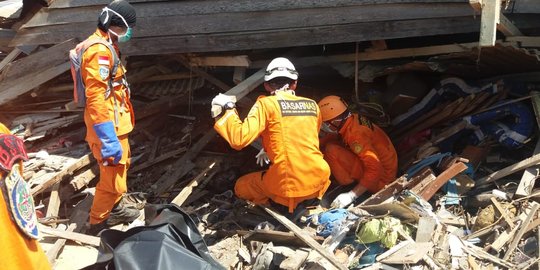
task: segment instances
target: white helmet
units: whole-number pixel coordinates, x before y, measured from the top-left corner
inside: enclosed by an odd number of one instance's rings
[[[266,82],[271,80],[277,77],[286,77],[293,80],[298,80],[298,73],[295,69],[294,65],[286,58],[279,57],[272,60],[267,67],[264,79]]]

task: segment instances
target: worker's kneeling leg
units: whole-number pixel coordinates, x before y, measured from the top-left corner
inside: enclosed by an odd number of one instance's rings
[[[268,204],[269,197],[265,193],[262,188],[262,177],[263,171],[258,171],[260,172],[255,172],[247,174],[242,176],[236,181],[235,188],[235,193],[238,197],[242,199],[251,201],[256,204]]]

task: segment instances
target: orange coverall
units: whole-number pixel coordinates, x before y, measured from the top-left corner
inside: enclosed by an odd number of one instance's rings
[[[263,146],[269,158],[272,163],[267,171],[254,172],[243,176],[238,179],[235,186],[235,192],[237,196],[243,199],[252,201],[257,204],[267,204],[269,199],[288,207],[291,213],[302,200],[314,198],[321,198],[329,185],[330,168],[324,159],[319,147],[318,132],[322,122],[318,106],[313,100],[297,96],[287,91],[278,91],[272,96],[260,96],[242,123],[235,109],[229,110],[215,123],[214,128],[234,149],[239,150],[247,146],[260,136],[262,137]]]
[[[398,163],[396,151],[391,141],[383,130],[364,117],[354,114],[348,118],[339,132],[345,146],[341,143],[335,141],[331,141],[327,143],[324,149],[324,156],[330,167],[332,173],[340,185],[347,185],[353,183],[355,179],[370,192],[375,193],[394,180],[396,176]]]
[[[86,139],[94,156],[98,162],[100,170],[100,179],[97,185],[92,207],[90,213],[90,224],[96,224],[105,220],[109,215],[114,204],[120,200],[123,193],[127,192],[127,171],[130,161],[130,153],[128,135],[134,128],[134,114],[127,86],[121,82],[126,71],[123,65],[119,65],[114,81],[114,90],[109,98],[105,97],[109,77],[103,78],[100,74],[100,68],[112,69],[113,63],[113,55],[105,45],[95,44],[87,49],[83,55],[81,72],[86,88],[86,104],[84,118],[87,129]],[[111,121],[115,124],[116,134],[122,146],[123,153],[119,164],[115,165],[108,161],[109,165],[105,166],[101,157],[101,143],[93,128],[94,124],[101,123]],[[108,40],[108,34],[98,29],[89,38],[100,38]],[[118,56],[119,54],[117,45],[113,44]]]
[[[23,270],[32,269],[52,269],[38,241],[30,238],[20,231],[18,227],[10,217],[9,208],[4,197],[4,192],[0,190],[0,244],[3,248],[0,257],[0,269],[7,269],[14,270],[19,269]],[[4,125],[0,123],[0,134],[10,134],[10,131]],[[5,177],[5,172],[0,169],[0,180]],[[22,174],[22,161],[21,164],[21,176]]]

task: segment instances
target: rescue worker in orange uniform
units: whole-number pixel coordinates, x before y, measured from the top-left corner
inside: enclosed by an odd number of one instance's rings
[[[234,100],[229,96],[220,94],[213,99],[212,106],[222,106],[224,112],[215,122],[214,128],[234,149],[239,150],[249,145],[261,135],[263,148],[257,156],[260,161],[263,156],[271,163],[268,170],[255,172],[240,177],[235,184],[235,194],[240,198],[259,204],[267,205],[271,201],[288,208],[290,214],[303,201],[322,197],[329,185],[330,168],[324,159],[319,147],[318,133],[322,122],[319,109],[315,101],[295,95],[295,91],[297,84],[298,74],[294,66],[288,59],[279,57],[273,60],[268,65],[264,78],[264,88],[272,94],[268,96],[260,96],[243,121],[239,117],[235,107]]]
[[[127,135],[134,129],[134,113],[130,98],[129,87],[124,75],[126,71],[124,66],[120,62],[112,83],[112,91],[108,90],[113,62],[113,53],[104,44],[96,43],[85,49],[82,58],[81,73],[86,89],[86,104],[84,114],[84,119],[87,129],[86,139],[94,156],[99,163],[100,175],[90,213],[90,233],[94,234],[109,226],[133,221],[140,215],[140,211],[134,208],[123,206],[119,204],[123,194],[127,192],[127,173],[130,163],[130,148]],[[86,40],[95,39],[101,39],[111,44],[115,50],[116,56],[119,56],[118,42],[127,42],[131,37],[136,21],[135,9],[126,0],[115,0],[105,7],[99,16],[97,30]],[[83,41],[78,47],[84,45]]]
[[[338,195],[332,203],[332,207],[341,208],[346,207],[365,192],[375,193],[394,180],[396,176],[398,163],[396,151],[391,141],[382,129],[363,116],[351,113],[348,109],[346,104],[339,96],[327,96],[318,103],[321,111],[323,122],[323,131],[333,135],[338,140],[333,140],[328,137],[321,139],[323,150],[325,159],[330,166],[332,174],[340,185],[346,185],[357,183],[351,191]]]
[[[26,182],[22,177],[23,171],[23,166],[22,161],[27,159],[27,157],[22,140],[14,136],[10,135],[10,131],[0,122],[0,231],[0,245],[4,247],[2,253],[0,261],[0,269],[20,270],[34,269],[38,270],[43,269],[52,269],[39,243],[36,239],[38,238],[37,219],[35,212],[34,203]]]

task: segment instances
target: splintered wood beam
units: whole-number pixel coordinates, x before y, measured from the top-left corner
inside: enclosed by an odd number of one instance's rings
[[[495,45],[497,25],[500,21],[500,10],[501,4],[500,0],[492,0],[488,1],[482,1],[481,17],[480,40],[480,47],[490,47]]]
[[[534,203],[529,213],[529,214],[520,226],[520,229],[514,237],[513,240],[509,246],[507,251],[503,258],[503,260],[508,260],[517,246],[525,232],[526,232],[528,226],[535,216],[537,211],[540,206],[540,204],[539,204],[535,202]]]
[[[504,168],[498,171],[491,173],[491,174],[476,181],[476,186],[481,186],[490,183],[507,176],[518,171],[523,170],[532,166],[534,166],[540,163],[540,154],[536,154],[526,159]]]
[[[88,165],[94,161],[94,159],[91,153],[88,153],[76,161],[69,165],[61,171],[42,183],[32,188],[31,191],[32,196],[39,194],[44,191],[48,188],[59,182],[66,176],[73,174],[77,170],[87,165]]]
[[[427,201],[447,182],[458,174],[467,169],[467,166],[461,162],[457,162],[436,177],[436,179],[419,194],[423,199]]]
[[[470,4],[476,12],[481,13],[480,45],[482,47],[494,46],[496,37],[496,31],[498,30],[508,37],[513,36],[519,36],[523,35],[520,31],[501,11],[501,0],[470,0]]]
[[[0,71],[1,71],[11,62],[23,52],[20,49],[16,48],[15,47],[0,63]]]
[[[53,186],[48,205],[46,215],[46,217],[54,217],[58,216],[58,214],[61,202],[59,195],[59,191],[60,183],[57,183],[53,185]],[[53,223],[51,227],[56,228],[57,223]]]
[[[307,233],[300,228],[298,226],[282,215],[267,207],[260,205],[261,209],[262,208],[268,213],[296,235],[308,245],[319,253],[333,265],[338,269],[343,270],[349,269],[335,259],[337,258],[317,242]]]
[[[75,232],[65,231],[60,230],[41,225],[42,226],[38,226],[40,232],[49,235],[56,237],[70,240],[80,242],[84,244],[88,244],[89,245],[98,247],[100,243],[100,238],[98,237],[93,236]]]
[[[216,162],[213,162],[185,186],[182,190],[171,202],[179,206],[181,206],[186,201],[188,197],[192,192],[194,188],[198,186],[201,181],[207,174],[216,164]]]
[[[523,35],[521,31],[503,14],[501,12],[500,17],[500,21],[497,25],[497,29],[503,33],[506,37],[515,36],[521,36]]]

